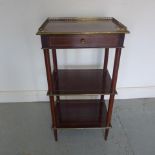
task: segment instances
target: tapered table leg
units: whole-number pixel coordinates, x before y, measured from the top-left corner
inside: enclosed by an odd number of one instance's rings
[[[110,95],[109,103],[107,115],[106,118],[107,116],[106,121],[106,127],[110,127],[111,118],[112,116],[112,112],[114,100],[115,95]],[[108,128],[106,129],[105,130],[105,139],[106,141],[108,136],[109,130],[109,128]]]
[[[48,91],[52,92],[51,91],[53,90],[52,77],[51,66],[49,53],[49,49],[44,49],[44,55],[45,63],[47,78],[48,87]],[[54,96],[51,96],[49,97],[50,101],[51,112],[52,118],[52,127],[54,131],[55,140],[57,141],[57,131],[56,118],[56,114],[54,100]]]
[[[104,102],[104,95],[101,95],[101,99],[100,99],[100,105],[99,105],[99,122],[100,122],[100,126],[102,126],[102,123],[104,123],[102,122],[102,108],[103,108],[103,102]],[[103,66],[104,71],[107,71],[107,65],[108,65],[108,57],[109,57],[109,48],[105,48],[105,55],[104,55],[104,65]],[[103,77],[106,77],[103,75]],[[104,73],[103,73],[104,74]],[[104,80],[104,79],[103,79]]]
[[[54,73],[56,76],[57,79],[58,77],[57,78],[58,74],[57,76],[58,69],[57,58],[56,50],[54,47],[52,50],[53,63],[54,69]],[[58,96],[56,96],[57,101],[58,105],[60,101],[60,97]],[[58,87],[58,80],[56,80],[57,82],[56,83],[56,87]]]
[[[50,104],[52,117],[53,119],[52,118],[53,123],[52,126],[54,134],[55,141],[59,140],[58,139],[57,133],[56,122],[56,118],[55,114],[56,116],[55,107],[54,100],[54,96],[50,96]]]
[[[55,86],[57,90],[59,87],[59,83],[58,70],[57,55],[56,50],[54,47],[52,50],[52,54],[53,60],[54,72],[53,70],[55,77],[55,83],[56,85]],[[57,110],[59,111],[57,111],[59,115],[59,120],[61,123],[61,111],[60,107],[61,109],[60,102],[60,96],[56,96],[56,104],[58,105],[58,109]]]
[[[113,107],[115,94],[117,80],[119,65],[121,52],[121,48],[116,48],[115,57],[113,70],[112,81],[111,87],[112,95],[110,95],[109,104],[108,106],[108,110],[106,118],[106,127],[110,127],[111,120]],[[108,128],[106,129],[105,130],[105,139],[106,141],[108,136],[109,130],[109,128]]]

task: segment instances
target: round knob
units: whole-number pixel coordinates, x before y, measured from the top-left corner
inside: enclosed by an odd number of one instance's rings
[[[87,41],[83,38],[79,41],[83,44],[87,43],[85,42]]]

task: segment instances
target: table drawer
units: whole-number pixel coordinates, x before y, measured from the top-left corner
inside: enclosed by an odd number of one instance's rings
[[[121,47],[123,46],[124,38],[124,34],[107,34],[101,35],[102,34],[98,35],[54,35],[45,35],[41,36],[42,44],[42,48],[94,48],[111,47]]]

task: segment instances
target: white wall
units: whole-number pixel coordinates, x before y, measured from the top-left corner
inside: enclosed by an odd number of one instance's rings
[[[149,0],[145,1],[137,0],[130,0],[126,1],[122,0],[77,0],[4,0],[0,0],[0,76],[0,102],[31,101],[36,101],[49,100],[46,96],[47,85],[44,64],[43,54],[41,50],[40,37],[35,35],[38,28],[47,17],[70,16],[101,16],[114,17],[127,26],[131,33],[126,36],[125,45],[126,49],[123,49],[119,73],[119,78],[117,86],[119,95],[118,98],[154,97],[155,97],[155,63],[154,59],[155,55],[154,49],[155,33],[155,21],[154,17],[155,11],[155,0]],[[98,66],[102,64],[101,57],[104,56],[102,51],[98,50],[96,53],[92,52],[79,53],[71,52],[65,54],[60,51],[58,54],[59,59],[59,65],[67,64],[68,65],[75,65],[75,63],[83,65],[96,65]],[[112,63],[110,63],[109,68],[112,68]],[[111,61],[113,56],[111,55]]]

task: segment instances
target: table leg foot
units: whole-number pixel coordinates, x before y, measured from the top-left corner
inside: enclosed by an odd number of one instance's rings
[[[53,129],[55,141],[58,141],[57,129]]]
[[[109,131],[109,129],[105,129],[105,135],[104,138],[106,142],[108,137]]]

